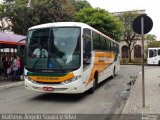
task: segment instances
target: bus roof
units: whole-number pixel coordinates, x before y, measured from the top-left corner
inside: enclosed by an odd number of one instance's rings
[[[29,27],[29,31],[31,29],[46,28],[53,27],[58,27],[71,26],[83,27],[87,27],[87,28],[91,26],[88,25],[83,23],[77,22],[52,22],[54,23],[49,23],[37,25],[30,28]]]
[[[160,47],[154,47],[152,48],[147,48],[150,49],[160,49]]]
[[[106,35],[97,30],[90,26],[84,23],[78,22],[52,22],[54,23],[49,23],[37,25],[29,28],[29,30],[43,28],[58,27],[66,27],[73,26],[77,27],[88,28],[92,30],[93,30],[101,35],[106,37],[113,42],[117,43],[118,45],[119,43]]]

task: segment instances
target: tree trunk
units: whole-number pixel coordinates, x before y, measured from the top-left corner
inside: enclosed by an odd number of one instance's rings
[[[129,63],[131,62],[131,52],[132,52],[129,47],[128,51]]]

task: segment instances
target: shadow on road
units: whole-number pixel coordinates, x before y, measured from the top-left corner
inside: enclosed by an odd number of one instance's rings
[[[41,101],[52,101],[57,102],[55,101],[60,102],[77,102],[85,98],[86,95],[87,97],[87,94],[86,93],[80,94],[63,94],[49,93],[45,93],[43,94],[42,94],[38,96],[37,95],[34,99],[33,97],[32,100]]]
[[[104,85],[109,84],[107,83],[115,79],[116,79],[117,75],[116,75],[114,79],[110,78],[109,78],[105,80],[99,84],[98,85],[97,89],[96,89],[95,93],[91,94],[89,94],[87,90],[85,93],[77,94],[64,94],[48,93],[43,93],[39,95],[38,95],[30,100],[41,101],[47,101],[62,102],[66,102],[70,103],[74,102],[78,102],[84,99],[88,99],[88,97],[96,96],[93,94],[96,94],[96,91],[102,87],[104,87]],[[112,87],[110,84],[108,90],[111,86]]]
[[[101,89],[100,88],[105,86],[105,89],[109,89],[116,84],[111,84],[110,82],[114,80],[117,80],[117,76],[120,76],[116,74],[114,78],[109,77],[109,78],[106,79],[100,83],[98,85],[97,89]]]

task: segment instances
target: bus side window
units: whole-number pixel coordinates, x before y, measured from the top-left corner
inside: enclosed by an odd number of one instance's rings
[[[84,55],[83,53],[84,58],[82,59],[84,59],[84,63],[87,63],[85,62],[90,63],[91,53],[91,30],[90,29],[86,29],[86,27],[83,31],[83,51]]]
[[[149,58],[153,57],[153,51],[151,50],[149,50]]]
[[[160,49],[158,49],[158,54],[160,57]]]
[[[157,56],[157,50],[149,50],[149,58],[151,58]]]

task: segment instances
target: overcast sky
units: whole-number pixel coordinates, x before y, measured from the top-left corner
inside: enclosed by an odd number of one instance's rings
[[[153,27],[151,31],[150,30],[149,34],[153,34],[156,35],[158,40],[160,40],[160,12],[159,14],[160,9],[160,5],[158,1],[159,0],[87,0],[92,6],[92,7],[96,8],[94,7],[99,7],[104,9],[108,11],[109,12],[117,12],[133,10],[146,10],[146,14],[153,20]]]

